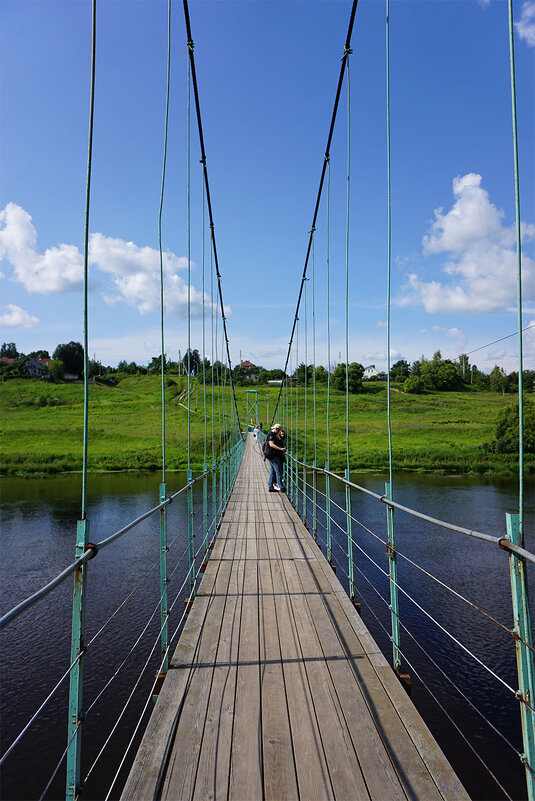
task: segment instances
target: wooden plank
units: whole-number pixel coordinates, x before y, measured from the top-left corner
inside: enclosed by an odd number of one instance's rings
[[[229,584],[229,592],[226,601],[206,719],[193,798],[197,801],[218,801],[227,797],[231,750],[239,638],[241,609],[241,593],[243,582],[244,567],[245,541],[241,541],[235,553]]]
[[[271,568],[274,597],[289,715],[290,720],[300,801],[329,801],[334,798],[329,772],[317,720],[294,619],[292,608],[293,601],[290,597],[285,583],[281,559],[274,559],[271,563]]]
[[[260,643],[263,757],[264,791],[265,801],[288,801],[298,798],[297,781],[289,719],[276,616],[270,562],[264,562],[259,565],[260,614]]]
[[[288,588],[292,593],[292,607],[309,685],[324,746],[325,754],[335,798],[356,801],[361,800],[366,801],[370,798],[336,692],[324,656],[305,597],[299,593],[300,585],[295,562],[284,562],[283,566]]]
[[[259,653],[258,608],[258,586],[257,561],[248,558],[247,554],[244,575],[238,665],[236,684],[235,717],[232,744],[229,792],[229,801],[240,801],[262,798],[262,758]],[[246,546],[249,550],[249,540]]]

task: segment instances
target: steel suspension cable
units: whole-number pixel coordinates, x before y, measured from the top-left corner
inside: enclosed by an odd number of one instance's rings
[[[285,373],[287,368],[303,291],[304,283],[306,278],[308,263],[310,257],[314,232],[316,228],[316,223],[319,210],[327,166],[340,97],[347,60],[350,53],[351,40],[358,0],[353,0],[348,27],[337,87],[325,152],[317,197],[313,215],[304,267],[301,280],[297,303],[284,370]],[[282,393],[282,385],[272,417],[273,424]]]
[[[204,472],[207,468],[207,409],[206,386],[206,347],[205,314],[205,187],[203,178],[202,183],[202,336],[203,370],[203,397],[204,419]]]
[[[317,417],[316,394],[316,339],[315,316],[315,261],[314,232],[312,232],[312,307],[313,343],[313,413],[314,435],[314,458],[313,465],[317,466]]]
[[[327,319],[327,399],[326,422],[327,469],[330,469],[330,396],[331,354],[330,319],[330,159],[327,160],[327,197],[326,240],[326,297]]]
[[[166,483],[166,453],[165,446],[166,442],[165,391],[165,354],[164,331],[164,280],[162,234],[162,218],[164,201],[168,140],[169,101],[170,91],[170,64],[171,42],[171,0],[168,0],[167,31],[167,54],[166,87],[163,160],[158,222],[159,261],[160,267],[160,316],[161,338],[161,392],[162,414],[162,484]]]
[[[84,385],[83,440],[82,488],[81,509],[81,520],[86,520],[87,504],[87,479],[88,445],[89,371],[88,346],[88,278],[89,244],[90,199],[91,187],[94,116],[96,53],[96,0],[92,0],[92,27],[91,60],[90,99],[87,167],[85,207],[84,241],[83,294],[83,331],[84,353]]]
[[[510,61],[510,72],[512,115],[512,126],[514,169],[515,199],[515,218],[517,269],[518,358],[518,400],[519,434],[519,521],[520,541],[523,546],[524,488],[524,431],[523,398],[523,350],[522,327],[522,280],[521,269],[522,265],[521,246],[520,193],[519,182],[518,137],[517,124],[516,91],[513,14],[512,0],[508,0],[509,43]]]
[[[386,117],[387,139],[387,420],[389,467],[389,477],[390,491],[393,492],[392,459],[391,399],[390,373],[391,367],[390,345],[391,327],[391,255],[392,251],[391,242],[391,171],[390,106],[390,40],[389,17],[389,0],[386,0]]]
[[[349,477],[350,466],[349,445],[349,333],[349,244],[350,222],[350,135],[351,131],[350,120],[350,61],[348,58],[346,63],[347,75],[347,185],[346,208],[346,250],[345,303],[345,351],[346,395],[346,465]]]
[[[187,332],[188,352],[187,366],[188,374],[187,378],[188,396],[187,419],[187,459],[188,481],[190,477],[191,463],[191,182],[190,178],[191,166],[191,127],[190,123],[191,119],[191,66],[188,52],[187,71],[187,123],[186,127],[187,131],[187,261],[188,265],[187,274]],[[193,44],[188,43],[188,51],[189,51]]]
[[[201,151],[201,163],[203,167],[204,180],[206,188],[206,197],[209,215],[216,274],[218,281],[218,289],[221,313],[227,356],[230,372],[230,383],[237,420],[240,421],[235,393],[232,378],[232,364],[230,354],[230,348],[226,324],[225,308],[223,302],[222,283],[215,238],[214,223],[207,167],[198,88],[194,55],[194,45],[192,37],[188,3],[188,0],[183,0],[183,4],[188,44],[188,56],[190,65],[196,111],[199,139]]]

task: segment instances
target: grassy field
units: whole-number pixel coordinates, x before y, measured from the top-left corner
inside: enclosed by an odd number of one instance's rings
[[[393,459],[394,469],[459,473],[515,473],[517,462],[515,454],[486,454],[481,445],[494,439],[495,418],[502,407],[516,403],[516,396],[491,393],[443,393],[420,395],[406,395],[394,389],[391,400]],[[0,384],[0,460],[2,473],[27,475],[80,470],[82,458],[83,417],[83,387],[82,383],[46,384],[39,380],[19,379]],[[161,465],[161,381],[155,377],[136,376],[124,379],[115,387],[99,384],[90,385],[89,437],[89,467],[91,471],[138,469],[158,469]],[[386,389],[383,384],[369,383],[364,393],[350,396],[349,448],[352,469],[384,470],[389,462],[386,419]],[[187,467],[187,410],[179,403],[186,379],[174,377],[166,380],[166,460],[169,470]],[[345,394],[333,390],[330,402],[330,463],[333,470],[342,470],[345,465]],[[202,468],[204,447],[204,404],[201,385],[198,390],[198,410],[191,413],[192,466],[195,472]],[[326,460],[326,387],[318,387],[316,408],[318,465]],[[279,389],[260,387],[258,393],[260,419],[266,423],[269,397],[269,417],[273,412]],[[314,452],[312,392],[308,390],[307,458],[312,463]],[[305,430],[304,391],[300,387],[299,412],[300,459],[303,455]],[[207,387],[208,460],[211,460],[212,408],[211,387]],[[216,389],[214,408],[214,434],[217,448],[220,420],[218,409],[224,398],[218,398]],[[246,390],[237,387],[238,410],[243,424],[246,411]],[[228,418],[230,414],[230,396],[227,389],[224,399]],[[535,458],[528,454],[527,469],[535,470]],[[290,429],[289,423],[278,410],[277,419]],[[195,389],[192,393],[192,408],[196,400]]]

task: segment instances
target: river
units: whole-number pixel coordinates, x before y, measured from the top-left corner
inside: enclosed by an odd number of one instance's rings
[[[82,776],[89,775],[83,794],[84,799],[104,799],[117,771],[152,684],[158,664],[158,646],[149,661],[133,697],[101,758],[91,768],[141,673],[159,630],[159,521],[155,515],[101,552],[89,565],[86,642],[90,642],[128,596],[128,600],[88,647],[85,674]],[[526,798],[524,770],[512,748],[476,713],[475,706],[518,751],[522,751],[518,704],[511,692],[452,641],[403,593],[400,599],[401,637],[405,668],[412,677],[412,697],[473,799],[506,798],[428,692],[429,688],[513,799]],[[2,479],[0,575],[3,613],[47,582],[73,560],[76,521],[80,513],[80,476],[66,475],[53,479]],[[68,581],[1,632],[2,754],[69,667],[72,579]],[[397,550],[509,627],[512,616],[508,556],[494,545],[448,531],[396,511]],[[505,512],[516,512],[517,486],[509,480],[403,474],[394,476],[395,500],[433,516],[497,536],[505,533]],[[510,635],[403,558],[398,561],[399,583],[408,594],[511,687],[517,687],[514,643]],[[66,746],[67,680],[7,759],[2,771],[2,800],[39,800]],[[364,621],[390,660],[392,648],[383,628],[389,629],[388,586],[379,568],[387,569],[384,544],[374,537],[385,537],[385,507],[372,497],[352,492],[353,538],[367,556],[355,548],[355,578]],[[91,541],[100,541],[158,503],[158,474],[93,474],[88,481],[88,513]],[[187,521],[183,495],[169,507],[169,598],[176,599],[169,632],[174,632],[187,591],[176,594],[187,574]],[[347,583],[346,537],[333,525],[333,552],[340,581]],[[527,549],[535,552],[535,499],[532,491],[526,493],[525,528]],[[384,478],[373,474],[352,474],[353,482],[383,494]],[[64,769],[62,765],[45,798],[64,798]],[[103,690],[148,622],[146,633],[107,689]],[[185,484],[185,474],[170,473],[167,487],[172,493]],[[131,760],[126,760],[110,798],[118,798]],[[201,524],[202,488],[195,486],[196,528]],[[344,506],[344,495],[333,483],[333,501]],[[535,598],[535,570],[530,570],[530,598]],[[416,643],[420,643],[439,667],[434,666]],[[345,516],[334,508],[334,517],[342,524]],[[454,689],[450,680],[461,689],[473,706]],[[134,755],[140,734],[130,750]]]

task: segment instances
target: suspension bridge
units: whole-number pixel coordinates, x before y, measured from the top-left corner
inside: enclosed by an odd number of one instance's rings
[[[162,475],[157,504],[113,533],[93,542],[87,514],[87,463],[89,423],[87,279],[96,51],[96,0],[93,0],[92,57],[89,148],[86,203],[84,306],[85,383],[82,512],[77,527],[75,562],[1,617],[2,629],[74,576],[71,663],[0,759],[7,761],[62,686],[69,685],[66,744],[40,797],[45,798],[60,771],[65,771],[66,798],[77,798],[101,761],[140,680],[136,684],[91,765],[82,759],[82,731],[92,720],[91,712],[142,639],[148,624],[90,705],[84,699],[84,661],[89,648],[114,619],[115,611],[89,641],[86,636],[87,579],[96,558],[146,520],[159,517],[159,593],[149,622],[159,615],[160,625],[142,673],[156,653],[159,665],[138,720],[106,795],[124,799],[232,799],[239,801],[298,799],[458,799],[470,796],[406,692],[417,671],[404,653],[404,623],[398,603],[401,592],[467,657],[509,691],[518,707],[523,747],[521,752],[490,724],[515,753],[525,770],[527,798],[535,801],[535,673],[526,569],[535,556],[524,547],[523,492],[521,262],[517,159],[516,164],[519,305],[519,510],[506,519],[501,537],[432,517],[394,500],[391,452],[390,387],[388,383],[389,480],[380,494],[352,482],[349,448],[349,144],[347,161],[346,334],[345,374],[347,464],[343,475],[331,471],[329,457],[329,377],[327,384],[327,461],[318,465],[315,379],[301,387],[289,377],[303,358],[308,365],[308,317],[316,318],[314,244],[324,189],[329,222],[330,150],[344,80],[348,84],[352,34],[358,2],[352,4],[307,249],[280,392],[271,420],[280,419],[289,435],[283,475],[288,494],[267,493],[267,468],[260,449],[266,432],[249,433],[247,421],[259,422],[257,397],[247,397],[246,425],[241,421],[236,400],[208,174],[188,1],[183,1],[188,53],[188,166],[191,89],[195,108],[203,176],[203,216],[208,209],[210,252],[210,302],[203,306],[203,357],[208,353],[206,329],[210,331],[212,364],[222,358],[208,389],[204,373],[196,377],[204,410],[204,466],[196,477],[191,466],[192,370],[179,403],[187,412],[188,469],[185,486],[174,492],[167,490],[166,444],[164,278],[161,224],[166,175],[171,41],[168,27],[167,94],[159,226],[161,307]],[[415,562],[413,566],[510,637],[519,670],[514,686],[440,623],[404,587],[398,572],[401,560],[412,561],[396,547],[395,510],[499,551],[510,574],[513,623],[507,625]],[[383,655],[360,617],[357,587],[360,559],[370,559],[386,580],[391,652]],[[173,502],[184,503],[187,512],[188,566],[182,586],[170,592],[168,516]],[[355,538],[355,526],[367,527],[352,512],[354,494],[363,494],[384,508],[384,534],[365,529],[384,546],[386,566],[378,565]],[[509,0],[513,141],[516,135],[512,4]],[[491,775],[502,797],[512,798],[483,757],[461,732],[468,748]],[[188,204],[188,355],[191,351],[189,208]],[[388,354],[390,350],[390,203],[388,239]],[[447,677],[476,714],[482,715],[463,690]],[[195,510],[193,488],[202,490],[202,505]],[[329,324],[329,260],[327,256],[327,320]],[[388,5],[387,1],[387,99],[388,103]],[[312,348],[315,368],[316,333],[313,327]]]

